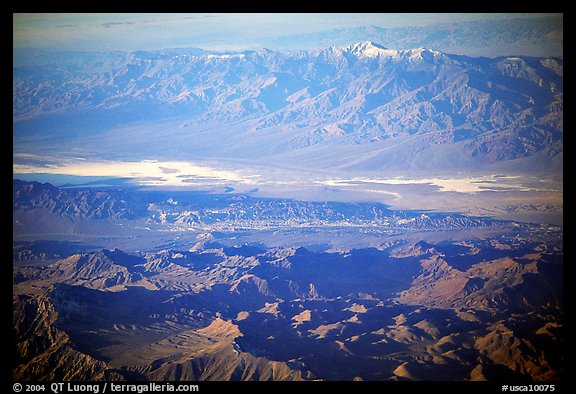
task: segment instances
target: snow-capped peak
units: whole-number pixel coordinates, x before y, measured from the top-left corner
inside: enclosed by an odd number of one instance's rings
[[[392,51],[379,44],[377,44],[371,41],[359,42],[361,43],[354,44],[346,48],[347,51],[357,56],[374,57],[381,55],[390,55],[390,52],[395,52],[397,51]]]
[[[410,53],[410,57],[414,60],[422,60],[431,61],[434,59],[439,58],[443,56],[443,53],[442,53],[438,51],[422,47],[420,48],[413,49],[408,51]]]
[[[340,48],[341,51],[349,53],[359,58],[380,58],[395,62],[400,61],[407,61],[418,62],[422,61],[429,62],[442,62],[446,61],[444,54],[438,51],[425,48],[421,48],[400,50],[389,49],[379,44],[370,41],[366,41],[351,45],[346,47]]]

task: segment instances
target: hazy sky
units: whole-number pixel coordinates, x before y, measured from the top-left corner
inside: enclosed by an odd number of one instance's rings
[[[393,28],[492,19],[506,19],[541,16],[543,14],[419,14],[415,13],[407,14],[312,14],[167,14],[13,14],[13,44],[15,48],[29,47],[51,49],[96,51],[105,50],[121,50],[156,49],[182,47],[196,47],[219,50],[224,49],[236,50],[245,49],[254,49],[265,47],[269,39],[276,37],[326,31],[338,28],[348,28],[366,26],[377,26],[385,28]]]

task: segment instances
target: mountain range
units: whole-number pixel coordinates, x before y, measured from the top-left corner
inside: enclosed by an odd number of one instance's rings
[[[559,169],[561,165],[563,150],[563,60],[559,58],[512,57],[478,58],[448,54],[425,48],[402,50],[387,49],[375,42],[362,42],[347,46],[286,53],[267,50],[218,53],[196,50],[89,53],[30,51],[16,52],[13,73],[13,108],[15,152],[23,154],[65,153],[65,149],[80,149],[86,157],[113,158],[128,150],[129,158],[211,158],[216,157],[348,171],[477,169],[491,167],[524,171]]]
[[[384,204],[373,202],[329,202],[301,201],[289,199],[256,198],[243,194],[217,194],[201,192],[175,191],[103,188],[95,190],[89,187],[59,188],[48,183],[28,182],[15,179],[13,183],[13,216],[14,234],[25,238],[32,235],[65,234],[75,234],[94,235],[108,233],[111,238],[117,235],[139,234],[144,229],[151,234],[172,231],[184,232],[215,231],[235,232],[240,231],[275,231],[280,229],[307,230],[319,230],[327,227],[334,229],[355,229],[360,228],[387,233],[399,232],[452,230],[509,231],[513,229],[541,227],[535,224],[526,224],[483,217],[476,217],[448,212],[434,212],[414,210],[393,210]]]
[[[72,255],[45,266],[14,268],[14,331],[16,339],[14,377],[19,380],[343,380],[490,380],[511,381],[556,380],[561,378],[562,288],[561,246],[545,236],[538,242],[514,237],[466,242],[406,243],[391,245],[387,250],[359,249],[341,253],[316,253],[303,248],[278,248],[232,247],[200,242],[189,250],[161,250],[134,257],[119,250],[103,250]]]

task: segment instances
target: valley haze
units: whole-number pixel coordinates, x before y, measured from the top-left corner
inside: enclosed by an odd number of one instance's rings
[[[261,20],[261,35],[256,35],[260,15],[200,14],[14,14],[13,87],[13,308],[14,356],[12,375],[15,381],[85,380],[142,381],[265,380],[562,382],[565,375],[563,285],[563,67],[561,14],[444,14],[415,15],[351,14],[346,22],[337,15],[287,14],[277,29]],[[223,20],[236,35],[227,40],[215,27]],[[125,34],[110,48],[110,34]],[[41,35],[53,38],[41,44]]]

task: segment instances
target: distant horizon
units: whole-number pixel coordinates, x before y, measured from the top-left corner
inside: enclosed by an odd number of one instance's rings
[[[340,14],[284,13],[260,14],[137,14],[13,14],[13,49],[35,49],[90,52],[156,50],[198,48],[210,51],[232,51],[255,50],[266,48],[280,51],[293,49],[300,44],[305,49],[326,47],[325,36],[336,31],[348,29],[386,29],[419,28],[437,26],[441,28],[451,24],[486,21],[541,20],[545,18],[559,18],[563,14],[489,13],[376,13],[362,14],[356,13]],[[394,50],[388,43],[378,42]]]

